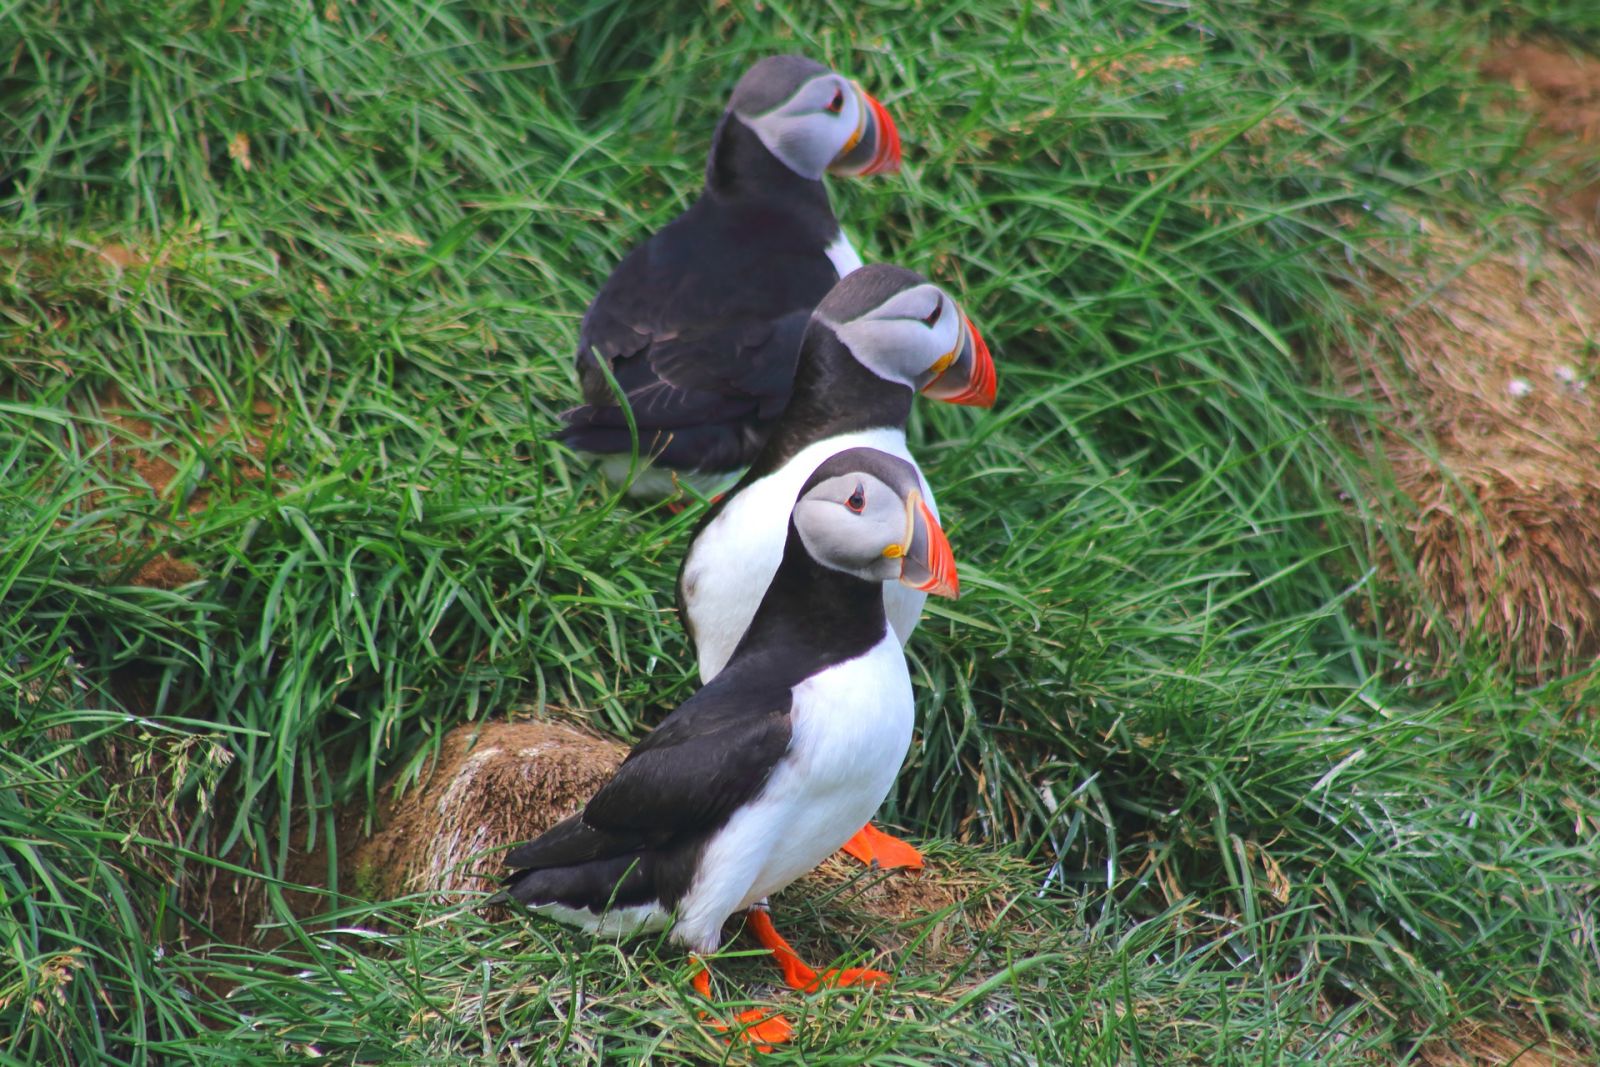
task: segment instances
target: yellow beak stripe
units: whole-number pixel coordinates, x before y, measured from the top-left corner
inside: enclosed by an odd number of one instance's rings
[[[843,156],[856,147],[866,131],[868,106],[858,85],[851,83],[851,87],[855,91],[858,102],[858,122],[854,131],[838,155]]]

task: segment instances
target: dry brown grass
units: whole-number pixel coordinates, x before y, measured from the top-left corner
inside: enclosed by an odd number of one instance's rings
[[[1471,1021],[1456,1024],[1446,1035],[1425,1042],[1418,1048],[1415,1062],[1426,1067],[1486,1067],[1499,1064],[1508,1067],[1580,1067],[1593,1062],[1592,1054],[1582,1052],[1558,1038],[1552,1038],[1534,1020],[1527,1020],[1513,1029],[1506,1021],[1493,1024]]]
[[[1570,249],[1542,246],[1529,236],[1493,248],[1475,236],[1430,223],[1404,253],[1372,279],[1369,357],[1350,360],[1348,385],[1387,411],[1378,440],[1407,504],[1393,510],[1404,524],[1379,549],[1379,569],[1393,579],[1413,568],[1426,600],[1413,611],[1391,612],[1393,636],[1417,653],[1440,655],[1462,638],[1486,637],[1508,665],[1548,675],[1592,661],[1600,649],[1600,387],[1591,381],[1600,371],[1600,246],[1575,240]]]
[[[377,901],[420,892],[445,896],[463,891],[491,891],[505,872],[499,858],[502,848],[531,838],[579,808],[620,763],[628,747],[576,728],[547,721],[467,723],[446,733],[437,756],[417,780],[402,792],[392,780],[380,791],[373,833],[366,833],[368,806],[360,797],[333,811],[331,828],[319,822],[315,835],[306,812],[298,812],[284,849],[287,881],[313,889],[282,891],[287,908],[304,921],[321,913],[330,903],[323,891],[337,885],[339,892]],[[200,894],[196,912],[209,927],[234,940],[278,944],[282,933],[260,925],[273,916],[259,879],[213,876]]]
[[[391,785],[380,802],[380,831],[360,845],[352,856],[357,885],[377,895],[492,889],[504,871],[500,849],[530,839],[578,809],[611,776],[628,751],[624,744],[550,721],[468,723],[449,732],[442,741],[439,756],[424,779],[397,797]]]
[[[1494,242],[1470,230],[1433,221],[1372,280],[1367,350],[1377,355],[1347,361],[1351,390],[1380,404],[1386,425],[1372,445],[1383,452],[1403,499],[1398,508],[1379,501],[1378,512],[1399,517],[1378,551],[1379,574],[1406,597],[1416,588],[1401,577],[1415,571],[1422,602],[1389,613],[1390,634],[1421,659],[1446,655],[1463,641],[1485,640],[1510,667],[1545,677],[1588,664],[1600,653],[1600,414],[1596,410],[1600,361],[1600,89],[1600,59],[1575,52],[1559,42],[1511,40],[1489,49],[1481,73],[1516,89],[1515,102],[1533,117],[1532,142],[1551,163],[1537,194],[1561,223],[1541,236],[1524,234]]]

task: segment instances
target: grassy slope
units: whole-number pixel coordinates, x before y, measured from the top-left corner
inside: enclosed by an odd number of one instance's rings
[[[528,1062],[716,1053],[685,1003],[681,955],[615,947],[414,904],[352,905],[315,928],[284,917],[288,949],[213,945],[170,873],[280,872],[295,812],[311,808],[315,833],[394,770],[416,769],[445,728],[525,701],[580,706],[621,734],[688,692],[688,654],[671,612],[670,576],[693,518],[619,508],[544,437],[572,391],[567,360],[587,293],[623,249],[691,196],[720,100],[750,55],[800,48],[852,72],[890,104],[908,141],[904,178],[836,185],[836,203],[867,254],[921,268],[960,290],[1002,359],[1002,407],[991,416],[922,407],[914,428],[958,550],[967,597],[932,612],[913,651],[925,723],[890,814],[916,831],[1014,847],[1034,864],[996,875],[1017,906],[951,987],[925,976],[868,1000],[845,996],[805,1023],[808,1062],[901,1050],[915,1059],[1333,1062],[1406,1056],[1417,1033],[1514,1003],[1595,1037],[1593,726],[1569,713],[1595,686],[1523,693],[1476,661],[1444,665],[1445,682],[1407,687],[1383,645],[1347,621],[1374,522],[1348,524],[1340,496],[1358,480],[1329,427],[1352,414],[1321,382],[1316,355],[1342,336],[1349,311],[1336,277],[1396,201],[1497,211],[1491,186],[1511,142],[1462,91],[1478,21],[1346,1],[1314,17],[1232,3],[1190,13],[1122,1],[1021,10],[950,0],[926,9],[557,5],[514,18],[470,6],[339,5],[286,18],[275,5],[20,7],[5,11],[0,262],[0,524],[0,658],[16,675],[1,713],[0,1054],[27,1060],[268,1062],[318,1051],[378,1063],[485,1057],[514,1045]],[[132,579],[162,554],[194,567],[194,580],[157,590]]]

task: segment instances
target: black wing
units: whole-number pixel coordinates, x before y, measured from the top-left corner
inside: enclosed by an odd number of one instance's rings
[[[719,685],[721,677],[694,695],[637,745],[611,780],[595,794],[583,811],[506,855],[507,864],[519,868],[541,868],[573,865],[662,847],[693,836],[710,833],[758,792],[789,745],[791,697],[789,687],[753,689],[745,685]]]
[[[604,360],[629,400],[640,435],[641,450],[668,466],[727,470],[749,461],[750,443],[737,439],[753,423],[774,419],[788,402],[800,340],[811,311],[838,278],[817,237],[797,219],[770,205],[735,205],[703,199],[623,259],[591,304],[581,325],[577,365],[586,405],[565,414],[564,441],[590,452],[621,452],[630,448],[626,424],[596,360]],[[715,464],[705,459],[707,448],[739,452],[738,462]],[[717,433],[696,438],[692,431],[713,427]]]
[[[639,436],[639,453],[674,469],[728,471],[747,465],[764,442],[767,430],[787,404],[792,390],[798,348],[811,312],[807,308],[747,331],[746,339],[761,334],[761,342],[754,346],[725,338],[698,338],[655,345],[647,358],[618,361],[616,369],[618,384],[628,397]],[[628,453],[633,446],[625,412],[610,402],[604,406],[584,405],[564,413],[567,425],[558,437],[574,448],[599,454]],[[707,352],[735,353],[731,366],[704,358]]]

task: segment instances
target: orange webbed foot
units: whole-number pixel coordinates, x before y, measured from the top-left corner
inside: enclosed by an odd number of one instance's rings
[[[866,968],[850,968],[846,969],[832,969],[822,974],[816,981],[816,987],[826,986],[839,988],[859,985],[874,986],[888,984],[891,980],[891,975],[883,971]]]
[[[842,846],[842,850],[865,865],[883,869],[903,868],[913,870],[922,870],[925,863],[920,852],[908,843],[874,827],[869,823],[856,833]]]
[[[729,1023],[702,1011],[698,1016],[720,1033],[735,1032],[730,1040],[736,1040],[750,1044],[759,1052],[768,1053],[774,1051],[774,1046],[792,1040],[794,1031],[792,1025],[782,1014],[766,1012],[760,1009],[748,1009],[737,1014]],[[698,994],[707,1000],[711,1000],[710,973],[704,962],[695,959],[696,970],[691,980],[692,986]]]
[[[752,908],[747,914],[747,925],[758,942],[773,953],[774,961],[781,970],[786,984],[791,988],[806,992],[814,992],[823,987],[874,986],[888,983],[892,977],[885,972],[864,968],[836,969],[820,974],[803,962],[790,944],[776,930],[768,913],[761,908]]]
[[[711,1024],[718,1030],[737,1029],[736,1039],[751,1044],[758,1052],[767,1053],[774,1051],[774,1045],[790,1042],[794,1035],[793,1025],[781,1013],[768,1013],[760,1009],[749,1009],[738,1014],[732,1026],[713,1020]]]

